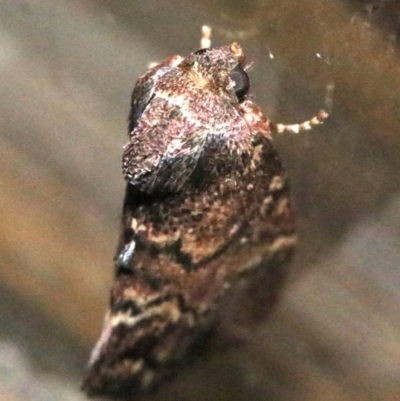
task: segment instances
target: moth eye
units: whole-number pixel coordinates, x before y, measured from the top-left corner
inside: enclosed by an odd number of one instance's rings
[[[239,102],[242,102],[250,87],[250,82],[249,77],[248,75],[240,65],[237,65],[231,72],[230,74],[230,78],[234,81],[235,85],[234,90]]]
[[[205,53],[211,49],[208,48],[203,48],[198,50],[193,54],[200,55],[201,55]]]

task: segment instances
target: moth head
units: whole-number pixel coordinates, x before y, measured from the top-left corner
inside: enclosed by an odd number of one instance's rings
[[[226,95],[236,102],[240,103],[244,101],[249,90],[250,86],[249,76],[245,70],[245,60],[244,53],[241,46],[235,42],[228,46],[217,48],[208,48],[200,49],[182,61],[181,66],[187,70],[192,79],[197,85],[222,95]]]

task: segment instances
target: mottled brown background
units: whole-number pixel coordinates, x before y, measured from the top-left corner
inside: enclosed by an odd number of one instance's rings
[[[174,53],[185,54],[197,48],[201,24],[214,26],[214,45],[240,40],[253,67],[251,73],[254,98],[275,121],[295,122],[307,119],[320,109],[327,83],[335,82],[334,113],[323,127],[300,136],[283,135],[275,140],[290,174],[299,221],[300,244],[290,279],[280,303],[270,318],[254,329],[243,347],[187,370],[161,394],[145,399],[160,400],[400,400],[400,130],[399,6],[396,1],[283,0],[279,1],[212,1],[168,0],[124,1],[0,0],[0,399],[7,401],[36,400],[82,400],[78,385],[90,349],[100,329],[112,275],[112,259],[116,243],[124,184],[120,168],[121,148],[124,143],[130,92],[137,77],[146,70],[148,63]]]

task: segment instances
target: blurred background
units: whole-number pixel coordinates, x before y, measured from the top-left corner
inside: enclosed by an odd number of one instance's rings
[[[78,388],[88,356],[100,331],[112,280],[112,261],[117,240],[124,185],[121,169],[122,146],[126,143],[126,125],[131,91],[137,78],[146,70],[149,63],[176,53],[184,55],[199,48],[200,28],[204,23],[213,27],[213,44],[218,47],[237,39],[242,45],[251,64],[252,96],[274,122],[294,123],[308,119],[321,109],[328,83],[335,83],[333,114],[324,125],[302,135],[284,135],[274,138],[291,178],[293,196],[298,216],[299,246],[281,302],[271,316],[254,330],[253,337],[242,349],[197,370],[195,374],[188,372],[164,389],[162,394],[145,398],[153,400],[400,400],[400,130],[400,65],[399,61],[400,5],[396,0],[310,0],[306,2],[261,0],[248,1],[130,0],[0,0],[0,397],[1,401],[44,400],[84,400]]]

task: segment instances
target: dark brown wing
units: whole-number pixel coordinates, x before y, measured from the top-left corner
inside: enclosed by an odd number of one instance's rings
[[[136,189],[147,194],[161,194],[178,192],[183,187],[195,168],[199,157],[204,147],[209,132],[206,127],[191,124],[190,98],[184,104],[179,93],[173,92],[164,97],[160,96],[154,97],[155,92],[160,93],[164,88],[176,84],[180,79],[182,86],[192,84],[180,69],[166,66],[152,70],[138,81],[133,91],[129,119],[129,135],[130,141],[124,146],[123,163],[123,170],[125,177]],[[192,87],[192,97],[204,98],[208,95],[199,88]]]
[[[154,199],[145,205],[128,183],[124,211],[124,229],[131,232],[130,242],[136,245],[131,259],[123,269],[117,269],[117,276],[112,291],[111,306],[102,335],[94,352],[84,389],[90,394],[126,396],[152,389],[162,380],[174,374],[177,366],[191,354],[191,348],[213,323],[213,314],[219,299],[236,280],[246,277],[261,277],[248,272],[264,272],[276,286],[286,274],[279,264],[290,255],[295,241],[294,230],[294,218],[290,202],[287,181],[279,159],[269,140],[261,135],[256,135],[247,154],[240,156],[241,162],[234,164],[234,169],[226,167],[232,164],[232,154],[220,152],[203,154],[198,163],[196,171],[208,174],[207,184],[200,189],[195,185],[185,187],[184,192],[162,199]],[[262,285],[267,297],[274,297],[270,281]],[[125,246],[126,235],[121,235],[120,249]]]

